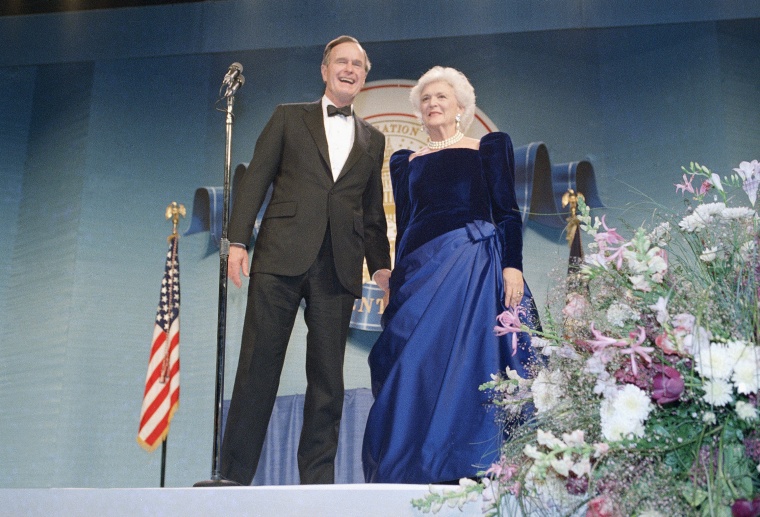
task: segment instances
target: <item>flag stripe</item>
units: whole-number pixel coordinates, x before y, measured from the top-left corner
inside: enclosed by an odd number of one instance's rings
[[[158,411],[158,418],[166,418],[167,408],[162,406],[166,403],[171,389],[176,392],[178,398],[178,381],[179,363],[177,360],[171,370],[172,377],[170,383],[162,383],[160,380],[162,366],[159,364],[151,376],[153,380],[151,384],[146,390],[146,396],[144,397],[143,414],[141,421],[141,426],[147,423]],[[176,387],[171,385],[176,383]]]
[[[149,358],[138,432],[137,441],[142,447],[149,451],[155,450],[167,436],[171,420],[178,407],[180,390],[179,375],[180,371],[179,354],[180,333],[179,328],[179,311],[180,303],[178,245],[176,236],[171,241],[165,264],[165,271],[160,294]]]
[[[143,407],[143,415],[141,421],[141,425],[145,423],[161,406],[164,402],[168,395],[169,391],[176,392],[176,398],[178,398],[179,378],[178,379],[179,363],[175,362],[171,370],[171,377],[172,381],[169,383],[154,382],[149,389],[146,390],[146,395],[143,400],[149,403],[148,407]],[[160,368],[154,377],[158,378],[160,373]],[[151,399],[154,402],[150,403]]]

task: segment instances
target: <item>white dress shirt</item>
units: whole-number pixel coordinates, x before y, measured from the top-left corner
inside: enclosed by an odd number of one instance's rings
[[[354,142],[355,133],[354,116],[346,117],[342,115],[327,116],[327,104],[333,104],[326,96],[322,96],[322,110],[325,129],[328,145],[331,168],[333,179],[336,180],[345,164]]]

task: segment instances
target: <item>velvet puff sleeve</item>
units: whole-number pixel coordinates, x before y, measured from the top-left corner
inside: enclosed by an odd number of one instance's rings
[[[396,212],[395,262],[398,263],[401,257],[399,255],[400,244],[409,221],[410,215],[409,180],[408,181],[409,169],[409,157],[413,152],[410,150],[399,150],[392,155],[389,162],[390,174]]]
[[[484,176],[489,192],[493,222],[498,229],[503,251],[502,256],[502,268],[511,267],[523,271],[522,254],[523,241],[521,212],[516,200],[515,189],[514,156],[513,145],[510,137],[504,132],[494,132],[484,136],[481,140],[480,153]]]

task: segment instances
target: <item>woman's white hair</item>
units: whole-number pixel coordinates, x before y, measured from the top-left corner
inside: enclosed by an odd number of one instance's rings
[[[449,67],[435,66],[422,75],[410,93],[410,98],[413,108],[414,114],[422,121],[421,108],[420,110],[422,92],[426,86],[432,83],[440,81],[445,81],[453,88],[457,101],[463,112],[460,123],[462,132],[466,132],[473,120],[476,106],[474,88],[463,73],[453,68]]]

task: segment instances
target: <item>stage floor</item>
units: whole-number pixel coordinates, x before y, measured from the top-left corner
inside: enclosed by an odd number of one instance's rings
[[[428,485],[386,485],[346,484],[342,485],[274,486],[218,488],[195,488],[91,489],[69,488],[33,489],[0,489],[0,516],[25,517],[61,516],[72,517],[218,517],[244,516],[259,517],[419,517],[427,515],[439,517],[469,517],[482,516],[480,501],[469,503],[463,509],[443,507],[437,514],[425,514],[412,507],[411,500],[429,493]]]

